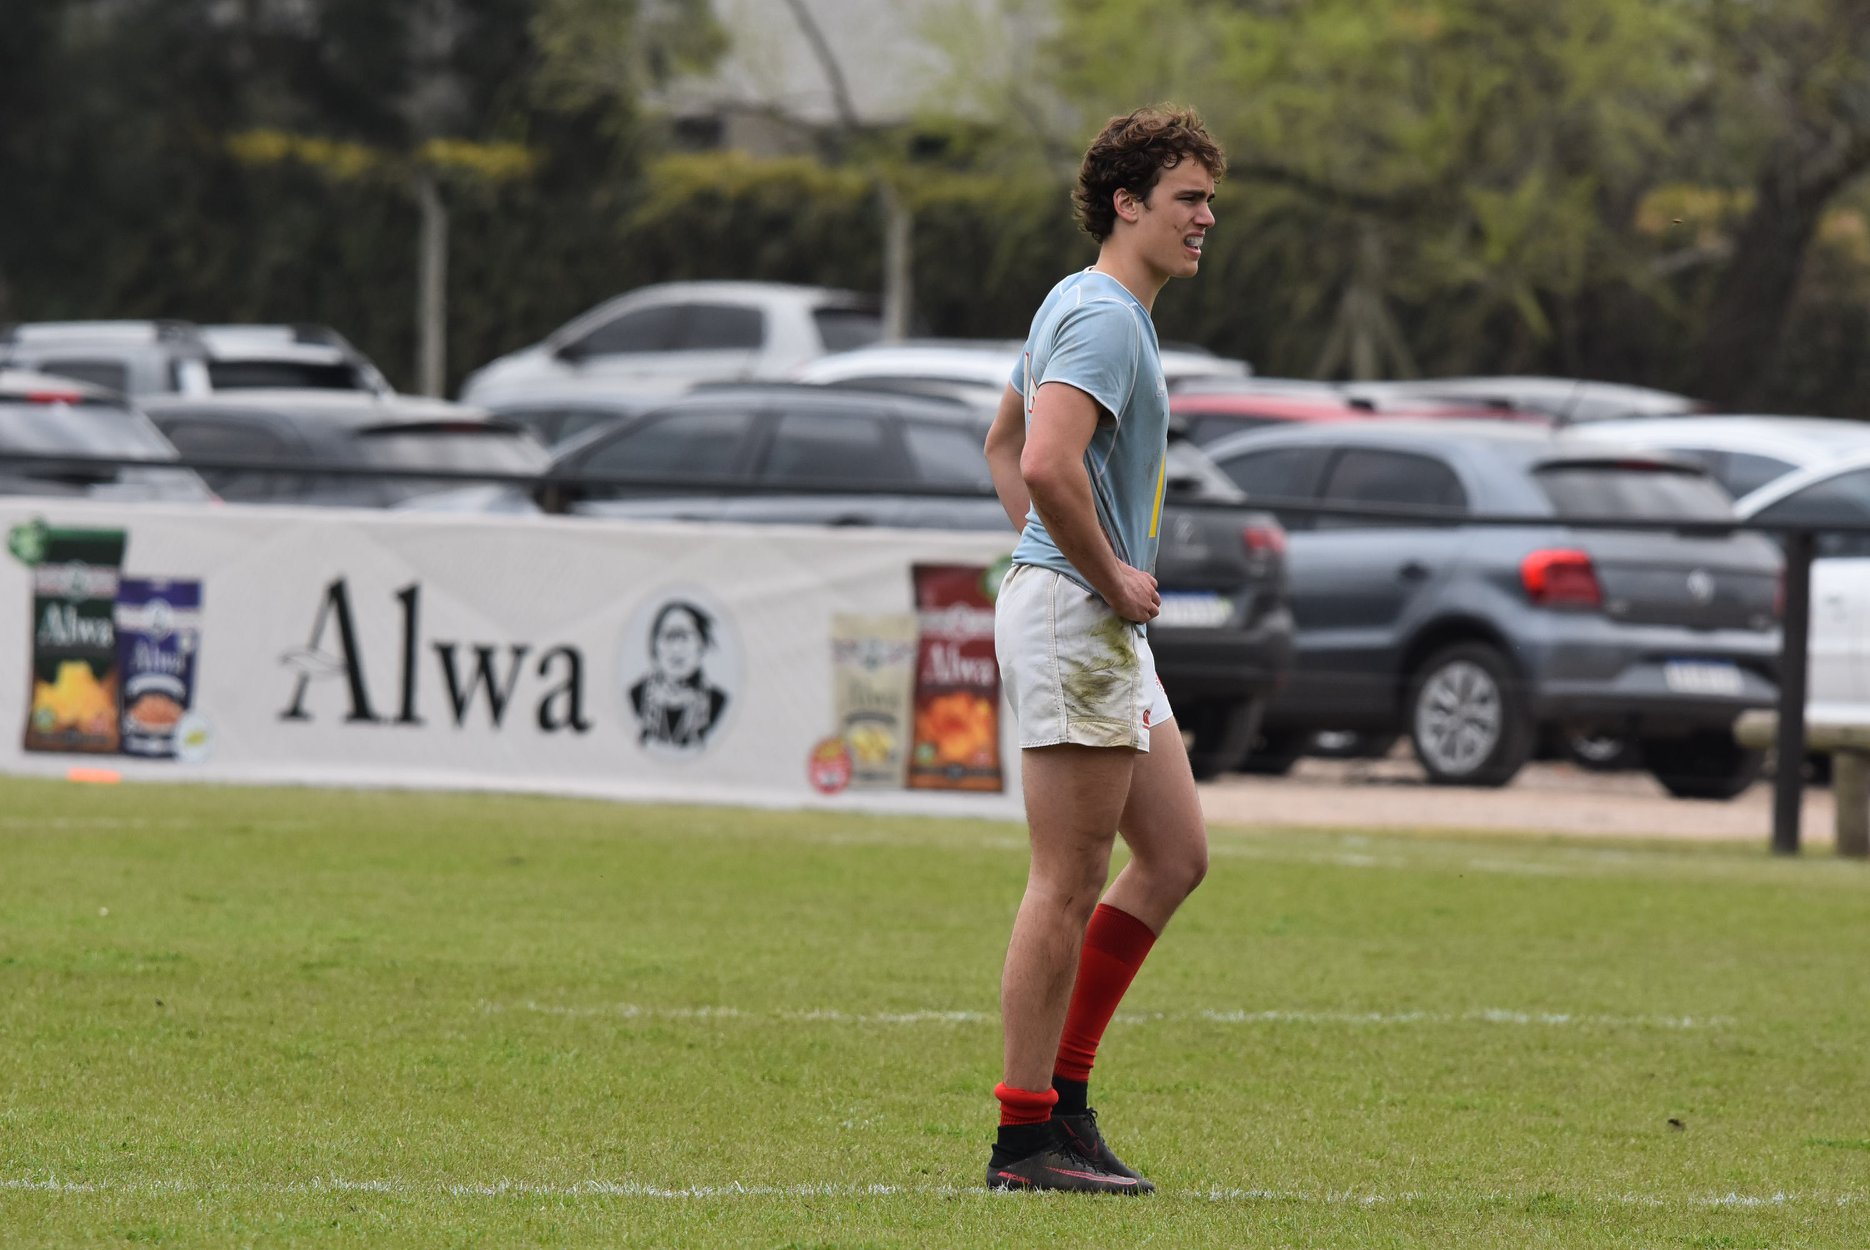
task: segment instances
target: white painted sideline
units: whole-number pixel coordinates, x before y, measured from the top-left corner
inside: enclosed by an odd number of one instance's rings
[[[351,1193],[469,1198],[488,1197],[618,1198],[664,1200],[700,1200],[779,1197],[986,1196],[1010,1201],[1033,1200],[1033,1195],[1001,1195],[977,1186],[903,1185],[889,1183],[768,1185],[733,1182],[715,1186],[664,1187],[639,1182],[598,1180],[546,1183],[499,1180],[488,1182],[411,1181],[393,1178],[357,1179],[324,1176],[296,1182],[197,1182],[179,1178],[148,1181],[76,1181],[47,1178],[0,1178],[0,1191],[141,1196],[179,1194],[240,1196]],[[1477,1193],[1405,1191],[1393,1194],[1351,1190],[1278,1190],[1217,1187],[1156,1195],[1155,1201],[1179,1200],[1220,1204],[1268,1203],[1366,1207],[1484,1201],[1518,1203],[1532,1200],[1533,1195],[1494,1190]],[[1673,1197],[1628,1193],[1569,1197],[1586,1204],[1674,1209],[1729,1208],[1750,1209],[1795,1206],[1853,1206],[1866,1202],[1866,1194],[1808,1194],[1780,1191],[1764,1195],[1737,1193]]]
[[[1113,1023],[1131,1025],[1151,1023],[1278,1024],[1339,1024],[1357,1026],[1393,1026],[1474,1023],[1552,1027],[1628,1027],[1679,1030],[1730,1028],[1735,1019],[1725,1016],[1617,1016],[1576,1013],[1530,1012],[1487,1008],[1456,1013],[1415,1011],[1398,1013],[1294,1010],[1228,1011],[1209,1009],[1190,1012],[1118,1012]],[[518,1012],[573,1017],[600,1017],[621,1019],[790,1021],[859,1025],[971,1024],[999,1022],[997,1013],[962,1010],[929,1010],[856,1014],[832,1009],[744,1009],[730,1006],[660,1007],[634,1004],[566,1005],[528,1001],[511,1004],[484,1002],[481,1009],[488,1014]]]

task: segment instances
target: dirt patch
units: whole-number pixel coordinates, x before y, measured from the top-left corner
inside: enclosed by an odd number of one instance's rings
[[[1610,837],[1717,839],[1771,844],[1773,791],[1765,781],[1727,801],[1682,800],[1670,796],[1645,773],[1592,773],[1566,763],[1530,764],[1508,787],[1488,789],[1430,786],[1414,760],[1402,753],[1377,761],[1301,760],[1288,776],[1273,778],[1232,775],[1200,786],[1206,819],[1215,826],[1430,828],[1489,830],[1512,833],[1590,835]],[[1801,822],[1801,846],[1829,850],[1833,843],[1833,805],[1829,790],[1813,788],[1805,792]]]

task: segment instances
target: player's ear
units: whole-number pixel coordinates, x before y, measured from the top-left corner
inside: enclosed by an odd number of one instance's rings
[[[1113,192],[1113,207],[1118,217],[1127,222],[1134,224],[1140,215],[1141,208],[1139,199],[1129,190],[1121,188]]]

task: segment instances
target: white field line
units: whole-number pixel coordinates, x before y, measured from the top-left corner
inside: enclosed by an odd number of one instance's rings
[[[86,1181],[30,1178],[0,1178],[0,1191],[82,1195],[102,1194],[141,1197],[186,1194],[204,1196],[379,1194],[406,1197],[714,1200],[748,1198],[851,1198],[905,1196],[1002,1196],[977,1186],[901,1185],[888,1183],[767,1185],[732,1182],[722,1185],[670,1187],[627,1181],[590,1180],[558,1183],[499,1180],[488,1182],[415,1181],[392,1178],[364,1179],[321,1177],[296,1182],[196,1182],[179,1178],[138,1181]],[[1362,1207],[1487,1203],[1524,1203],[1533,1196],[1499,1191],[1477,1193],[1404,1191],[1392,1194],[1354,1190],[1281,1190],[1214,1187],[1159,1195],[1155,1201],[1175,1200],[1224,1204],[1264,1203]],[[1673,1197],[1628,1193],[1591,1196],[1564,1195],[1586,1204],[1671,1209],[1725,1208],[1846,1207],[1865,1203],[1866,1194],[1805,1194],[1780,1191],[1769,1194],[1730,1193]]]
[[[1154,1023],[1204,1023],[1234,1025],[1320,1024],[1374,1027],[1471,1023],[1543,1027],[1645,1028],[1671,1030],[1723,1029],[1734,1024],[1732,1016],[1622,1016],[1484,1009],[1461,1012],[1370,1012],[1294,1010],[1226,1011],[1211,1009],[1192,1012],[1118,1012],[1113,1023],[1131,1025]],[[482,1003],[486,1014],[513,1012],[569,1017],[695,1021],[781,1021],[859,1025],[998,1024],[998,1013],[958,1010],[932,1010],[874,1013],[856,1013],[827,1009],[784,1009],[750,1010],[728,1006],[660,1007],[631,1004],[565,1005],[528,1001],[514,1004]]]

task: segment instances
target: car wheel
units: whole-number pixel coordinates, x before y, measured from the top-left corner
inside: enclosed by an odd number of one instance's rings
[[[1239,764],[1240,771],[1253,775],[1268,776],[1282,776],[1288,773],[1305,752],[1308,734],[1290,731],[1262,731],[1255,745]]]
[[[1248,700],[1232,704],[1199,704],[1185,713],[1178,710],[1176,716],[1189,738],[1188,757],[1196,781],[1212,780],[1235,768],[1247,750],[1247,745],[1257,738],[1263,701]]]
[[[1560,748],[1563,756],[1583,769],[1600,772],[1625,771],[1643,767],[1641,744],[1633,738],[1612,732],[1583,730],[1569,731],[1560,734]]]
[[[1433,654],[1417,671],[1411,684],[1409,704],[1411,740],[1416,757],[1434,784],[1501,787],[1512,779],[1530,756],[1535,734],[1518,678],[1507,659],[1494,647],[1478,643],[1462,643]]]
[[[1764,763],[1765,751],[1741,746],[1728,730],[1703,730],[1685,737],[1642,740],[1642,750],[1649,771],[1671,795],[1681,798],[1717,800],[1730,799],[1745,791],[1758,779]]]

